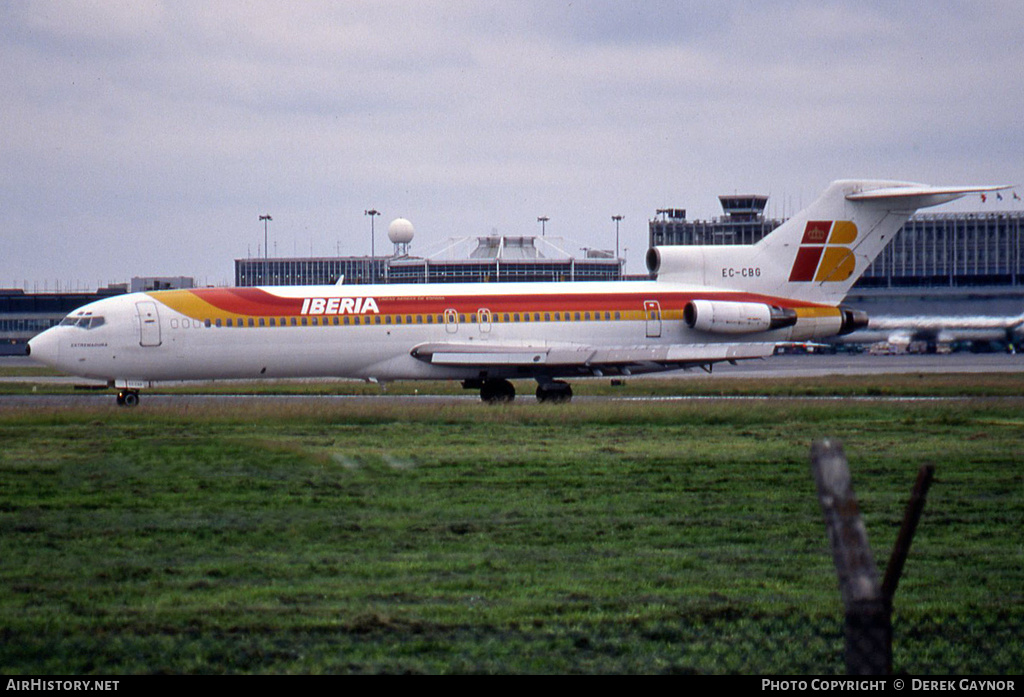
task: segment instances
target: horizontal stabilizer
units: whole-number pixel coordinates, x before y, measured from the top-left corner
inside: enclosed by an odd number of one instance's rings
[[[899,204],[900,208],[914,209],[938,205],[955,200],[965,195],[975,193],[979,194],[1004,190],[1012,187],[1008,185],[959,186],[931,186],[920,184],[907,184],[895,186],[888,186],[847,194],[846,198],[851,201],[891,201]]]

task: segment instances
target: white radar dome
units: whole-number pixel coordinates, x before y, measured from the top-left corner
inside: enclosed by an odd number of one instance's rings
[[[395,244],[407,244],[412,241],[414,234],[414,228],[409,220],[402,218],[394,219],[389,225],[388,230],[388,236],[391,242]]]

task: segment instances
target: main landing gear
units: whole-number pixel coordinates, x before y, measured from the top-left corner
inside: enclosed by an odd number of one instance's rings
[[[482,402],[490,404],[511,403],[515,398],[516,392],[512,383],[505,379],[480,379],[463,381],[462,386],[467,389],[479,389]],[[573,392],[570,384],[559,380],[546,380],[538,383],[536,391],[536,398],[539,403],[550,403],[554,404],[567,403],[572,400]]]
[[[479,389],[482,402],[490,404],[509,403],[513,401],[515,397],[515,389],[511,382],[505,379],[472,379],[461,382],[464,389]]]
[[[482,401],[489,404],[510,403],[515,399],[515,389],[510,381],[503,379],[489,379],[481,382],[479,386]]]
[[[124,407],[134,407],[138,405],[139,401],[139,394],[138,390],[124,389],[118,392],[117,399],[117,405]]]
[[[554,380],[552,381],[539,383],[536,392],[536,398],[538,402],[558,404],[571,402],[573,394],[571,385],[562,381]]]

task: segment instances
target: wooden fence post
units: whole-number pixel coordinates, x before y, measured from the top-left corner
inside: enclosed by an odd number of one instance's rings
[[[891,605],[919,521],[925,504],[925,498],[933,477],[935,469],[933,465],[924,465],[919,470],[917,478],[905,511],[904,519],[895,545],[891,554],[882,585],[882,592]]]
[[[892,663],[891,599],[883,595],[876,566],[868,543],[866,531],[853,490],[848,464],[839,442],[827,439],[813,443],[811,450],[812,469],[838,576],[845,613],[845,658],[847,673],[853,675],[885,675],[891,673]]]

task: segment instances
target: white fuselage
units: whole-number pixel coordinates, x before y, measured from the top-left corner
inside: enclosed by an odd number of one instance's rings
[[[505,366],[491,360],[485,368],[472,364],[438,364],[414,355],[417,346],[457,346],[462,352],[525,349],[541,347],[637,348],[732,341],[737,337],[690,330],[683,321],[683,307],[693,298],[721,298],[786,304],[786,300],[766,299],[740,292],[691,288],[656,282],[582,282],[578,283],[319,286],[184,290],[129,294],[101,300],[84,307],[31,341],[32,356],[71,374],[132,386],[169,380],[310,377],[343,377],[382,380],[409,379],[460,379],[587,375],[586,365]],[[782,341],[830,335],[839,329],[835,309],[789,304],[802,316],[794,326],[743,336],[744,341]],[[639,360],[626,360],[637,373],[674,367]]]

